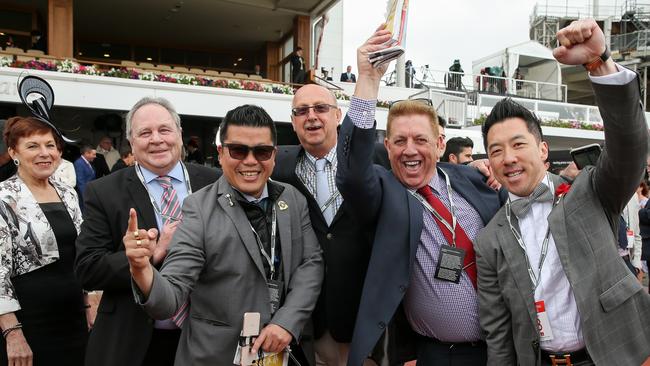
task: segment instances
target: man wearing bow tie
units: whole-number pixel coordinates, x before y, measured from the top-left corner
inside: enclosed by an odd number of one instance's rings
[[[620,212],[634,193],[645,164],[647,133],[640,97],[639,79],[636,74],[615,64],[609,57],[603,33],[593,19],[576,21],[558,32],[559,47],[552,52],[560,63],[584,66],[588,71],[605,126],[606,149],[595,167],[587,167],[579,174],[569,189],[557,176],[545,173],[544,164],[549,148],[543,140],[540,122],[530,111],[509,99],[499,102],[487,118],[482,129],[485,147],[495,176],[509,192],[509,200],[480,234],[474,244],[477,261],[480,323],[487,333],[488,365],[639,365],[650,356],[650,330],[644,325],[650,316],[650,298],[617,254],[617,231]]]

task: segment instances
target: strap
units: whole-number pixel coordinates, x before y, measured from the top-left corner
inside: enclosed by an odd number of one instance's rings
[[[467,235],[461,226],[455,222],[453,235],[448,223],[456,221],[450,212],[439,198],[435,196],[428,185],[419,189],[418,193],[422,194],[433,210],[432,215],[449,244],[465,250],[466,253],[463,264],[463,268],[469,277],[475,289],[477,289],[477,273],[475,259],[475,254],[472,242]]]

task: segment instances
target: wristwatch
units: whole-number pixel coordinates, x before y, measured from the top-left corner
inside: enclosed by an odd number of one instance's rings
[[[611,55],[609,50],[606,46],[605,49],[603,53],[598,57],[591,61],[583,65],[587,71],[592,72],[602,65],[603,64],[609,59]]]

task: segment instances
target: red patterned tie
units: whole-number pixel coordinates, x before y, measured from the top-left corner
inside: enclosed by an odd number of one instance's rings
[[[475,289],[477,288],[477,274],[475,260],[475,254],[472,243],[465,232],[461,227],[459,222],[457,222],[455,230],[456,238],[456,246],[464,250],[466,254],[464,259],[463,266]],[[439,198],[436,197],[429,186],[425,185],[416,191],[424,197],[431,206],[443,219],[449,223],[452,223],[452,216],[450,212]],[[432,215],[444,236],[449,244],[452,245],[453,240],[451,231],[447,229],[445,225],[434,215]]]
[[[161,201],[161,213],[163,225],[168,223],[171,221],[176,221],[182,219],[181,208],[181,204],[176,191],[171,182],[171,177],[167,176],[161,176],[156,178],[158,182],[163,189],[163,192]]]

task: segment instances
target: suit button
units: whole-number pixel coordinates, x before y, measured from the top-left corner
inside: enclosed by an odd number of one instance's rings
[[[402,292],[402,293],[406,291],[407,287],[404,285],[400,285],[399,288],[400,292]]]
[[[537,340],[533,340],[532,343],[532,345],[535,351],[539,348],[539,341]]]
[[[386,326],[386,324],[382,321],[381,320],[378,324],[378,326],[380,329],[384,329]]]
[[[326,238],[329,240],[331,240],[333,237],[334,236],[330,233],[327,233]]]

